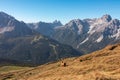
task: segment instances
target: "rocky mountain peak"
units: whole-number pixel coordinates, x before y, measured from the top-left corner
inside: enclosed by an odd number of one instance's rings
[[[106,14],[104,15],[100,18],[106,22],[110,22],[112,19],[112,17],[108,14]]]
[[[61,21],[57,20],[53,21],[53,24],[56,26],[62,26],[62,25]]]
[[[4,19],[2,18],[7,19],[13,19],[15,18],[9,15],[4,12],[0,12],[0,19]]]
[[[73,19],[75,20],[71,20],[71,22],[80,23],[82,21],[79,19]]]
[[[120,25],[120,21],[117,19],[115,19],[110,22],[114,25],[120,26],[118,25]]]
[[[72,26],[76,26],[74,25],[78,26],[82,24],[82,21],[79,19],[75,19],[73,20],[72,20],[68,23],[65,25]]]
[[[31,31],[34,31],[29,28],[28,27],[26,23],[22,22],[21,22],[17,20],[13,17],[10,15],[3,12],[0,12],[0,34],[5,35],[7,37],[15,37],[19,36],[17,37],[22,36],[29,35],[33,34],[33,32]]]
[[[58,20],[54,20],[56,21],[53,21],[53,23],[62,23]]]
[[[2,27],[13,26],[15,21],[16,21],[15,18],[3,12],[0,12],[0,27]]]

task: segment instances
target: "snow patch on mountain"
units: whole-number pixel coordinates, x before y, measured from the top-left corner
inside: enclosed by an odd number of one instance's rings
[[[79,25],[78,28],[78,36],[82,31],[83,26],[81,25]]]
[[[102,41],[103,39],[103,35],[102,35],[95,41],[98,43]]]
[[[118,39],[120,38],[120,29],[118,29],[116,34],[115,34],[109,37],[113,38]]]
[[[77,45],[77,48],[80,48],[78,47],[84,43],[90,39],[88,38],[86,38],[86,39],[82,41],[82,42]]]
[[[92,29],[96,26],[90,26],[89,31],[87,33],[91,35],[92,34],[96,31]]]

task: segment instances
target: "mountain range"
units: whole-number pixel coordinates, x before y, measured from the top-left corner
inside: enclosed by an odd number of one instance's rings
[[[116,44],[116,43],[120,43],[120,20],[116,19],[112,19],[111,15],[106,14],[99,18],[88,19],[79,20],[81,19],[76,19],[72,20],[64,25],[59,21],[55,20],[55,21],[50,23],[44,22],[30,23],[26,23],[22,21],[20,21],[9,15],[3,12],[0,12],[0,80],[9,80],[7,79],[14,80],[68,80],[66,79],[73,80],[120,80],[120,61],[120,44]]]
[[[112,17],[110,15],[106,14],[99,18],[87,19],[89,18],[81,20],[80,19],[76,19],[72,20],[64,25],[60,25],[56,27],[51,27],[53,28],[52,33],[53,34],[45,35],[50,37],[51,37],[51,38],[60,42],[61,43],[66,44],[71,46],[75,49],[80,51],[86,54],[87,53],[88,53],[101,49],[110,44],[112,44],[119,43],[120,41],[120,20],[116,19],[112,19]],[[43,29],[41,28],[40,28],[41,30],[39,30],[37,31],[43,33],[44,35],[47,32],[48,33],[50,29],[48,30],[47,31],[48,27],[46,30],[46,32],[44,31],[44,33],[42,32],[41,31]],[[40,24],[39,26],[41,26]]]
[[[79,52],[74,49],[70,46],[62,44],[52,39],[47,37],[40,33],[32,29],[28,26],[29,25],[23,22],[24,21],[19,21],[17,20],[13,17],[3,12],[0,12],[0,58],[1,62],[7,62],[5,61],[12,62],[13,60],[13,63],[18,64],[34,66],[46,63],[51,61],[55,61],[60,59],[69,57],[78,56],[82,55],[83,54]],[[56,20],[55,22],[48,24],[45,23],[46,26],[51,25],[52,28],[52,26],[61,25],[61,23],[57,24]],[[42,23],[37,23],[40,24]]]
[[[18,62],[18,63],[29,64],[37,65],[46,63],[52,61],[58,60],[64,58],[78,56],[85,54],[101,49],[110,44],[120,43],[120,20],[116,19],[112,19],[112,18],[110,15],[106,14],[99,18],[88,19],[79,20],[81,19],[76,19],[72,20],[64,25],[59,21],[55,20],[54,22],[50,23],[44,22],[30,23],[26,23],[22,21],[19,21],[10,15],[7,14],[3,12],[0,12],[0,59],[4,61],[9,61],[7,60]]]

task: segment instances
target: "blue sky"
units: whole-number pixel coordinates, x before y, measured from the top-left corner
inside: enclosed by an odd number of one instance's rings
[[[0,11],[3,11],[15,17],[16,19],[25,21],[26,22],[36,22],[40,21],[51,22],[57,19],[58,20],[59,20],[63,23],[69,22],[72,19],[78,19],[91,18],[100,17],[105,14],[110,14],[113,18],[117,18],[120,19],[120,0],[0,0]]]

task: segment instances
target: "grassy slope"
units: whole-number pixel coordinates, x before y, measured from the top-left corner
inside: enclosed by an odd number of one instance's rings
[[[1,76],[0,78],[4,80],[4,79],[9,78],[11,78],[13,80],[17,79],[18,80],[50,80],[99,80],[120,80],[120,44],[112,46],[109,46],[102,50],[94,52],[90,54],[82,56],[83,57],[68,58],[63,61],[67,63],[67,66],[65,67],[60,66],[61,61],[50,64],[46,64],[41,66],[30,69],[23,70],[9,73],[1,74],[0,76]]]
[[[4,73],[11,72],[17,70],[26,69],[30,67],[26,67],[16,66],[1,66],[0,69],[0,73]]]

